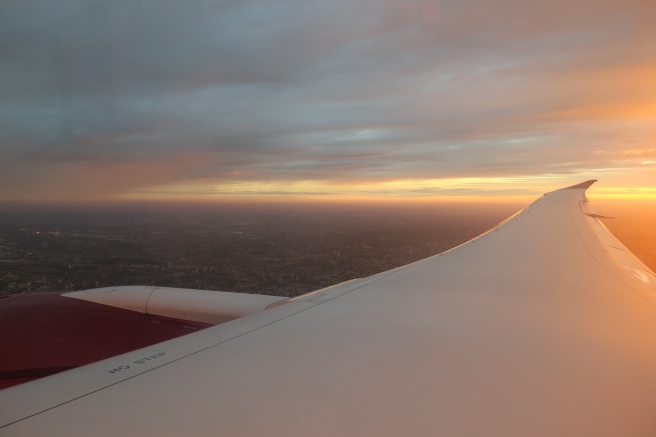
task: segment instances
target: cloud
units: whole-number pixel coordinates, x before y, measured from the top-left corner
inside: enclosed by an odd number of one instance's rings
[[[309,1],[219,0],[10,0],[0,5],[0,185],[14,187],[9,195],[30,200],[65,192],[77,198],[111,198],[164,185],[176,186],[194,183],[323,181],[327,184],[369,183],[393,180],[532,175],[575,175],[597,169],[626,169],[653,158],[656,122],[655,3],[641,0],[522,1],[438,0],[313,0]],[[654,177],[640,183],[654,185]]]

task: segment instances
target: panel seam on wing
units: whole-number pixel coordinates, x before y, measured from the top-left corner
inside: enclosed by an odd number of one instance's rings
[[[590,210],[589,202],[591,201],[587,200],[577,202],[579,206],[578,211],[583,217],[583,225],[587,226],[602,250],[606,253],[608,260],[618,268],[617,273],[610,269],[599,259],[599,255],[594,253],[594,249],[590,247],[590,243],[584,239],[573,215],[576,211],[575,207],[570,208],[570,217],[586,251],[598,264],[613,276],[625,284],[628,288],[650,304],[656,307],[656,295],[651,296],[638,289],[626,280],[630,277],[632,281],[639,281],[639,284],[645,286],[652,288],[656,288],[656,276],[646,271],[642,271],[645,275],[640,275],[641,272],[633,272],[623,264],[606,248],[611,247],[621,250],[629,257],[643,267],[641,262],[613,236],[604,225],[597,219],[604,216],[589,214],[583,210],[582,205],[583,202],[587,203],[586,208]],[[623,249],[612,246],[603,241],[602,236],[591,225],[591,223],[596,223],[615,241],[621,245]],[[653,279],[653,285],[648,282],[650,275]]]
[[[320,300],[313,299],[311,300],[298,301],[303,303],[311,302],[312,304],[289,314],[283,316],[264,324],[255,327],[247,331],[239,333],[235,335],[172,360],[142,371],[136,374],[106,385],[102,387],[44,409],[0,426],[0,430],[17,423],[75,401],[103,390],[140,376],[155,370],[160,369],[168,365],[182,360],[233,340],[256,331],[260,329],[291,317],[333,300],[357,290],[375,282],[407,266],[403,266],[378,275],[374,275],[379,277],[354,288],[343,292],[329,298]],[[318,291],[326,291],[334,286]],[[225,325],[231,322],[227,322]]]

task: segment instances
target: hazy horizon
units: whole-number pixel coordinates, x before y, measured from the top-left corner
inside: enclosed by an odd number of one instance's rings
[[[150,285],[293,296],[355,278],[368,276],[438,254],[478,236],[524,207],[525,203],[461,203],[410,204],[320,203],[269,204],[253,203],[174,205],[168,203],[115,205],[106,204],[29,206],[0,209],[0,293],[63,291],[119,285]],[[656,228],[656,207],[642,201],[610,199],[593,204],[600,213],[617,218],[601,220],[628,248],[652,270],[656,270]]]
[[[162,215],[210,209],[267,213],[302,208],[317,216],[348,211],[369,214],[373,225],[380,226],[384,214],[426,214],[459,211],[468,220],[512,214],[546,192],[598,178],[587,194],[600,210],[604,204],[617,219],[607,224],[648,258],[656,187],[656,30],[656,3],[637,0],[523,2],[515,0],[309,0],[160,0],[9,0],[0,4],[0,214],[41,214],[43,220],[77,212],[102,219],[102,213],[116,217],[136,211],[160,211]]]

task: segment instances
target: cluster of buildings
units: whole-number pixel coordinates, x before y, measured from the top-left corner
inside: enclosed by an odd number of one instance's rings
[[[433,255],[461,243],[479,232],[475,224],[458,221],[439,221],[408,217],[373,220],[362,214],[293,213],[252,211],[215,214],[208,210],[186,215],[145,213],[114,213],[110,220],[101,214],[14,216],[9,220],[0,216],[0,294],[66,291],[121,285],[150,285],[288,296],[294,296],[355,278],[368,276]],[[477,227],[483,230],[488,224],[484,221]]]

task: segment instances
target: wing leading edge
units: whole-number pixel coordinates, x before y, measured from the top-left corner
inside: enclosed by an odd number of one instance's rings
[[[177,339],[0,392],[0,435],[19,436],[57,434],[73,436],[135,434],[144,436],[217,433],[244,436],[366,435],[391,436],[403,435],[604,436],[655,436],[653,413],[656,407],[655,276],[601,225],[584,194],[589,182],[547,194],[492,230],[452,250],[411,265],[302,296],[280,306]]]

